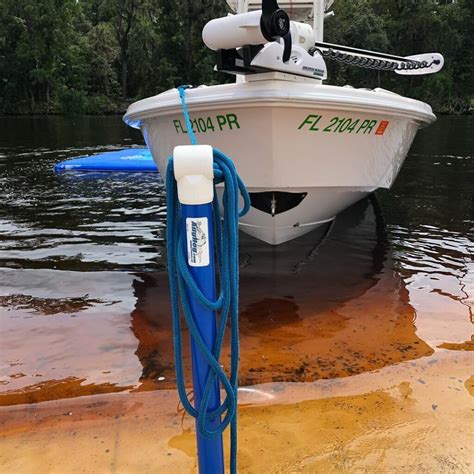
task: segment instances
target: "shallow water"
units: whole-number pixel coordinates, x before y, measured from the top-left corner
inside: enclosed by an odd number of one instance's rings
[[[394,188],[361,202],[341,215],[325,237],[315,232],[276,249],[241,236],[241,392],[239,460],[242,472],[377,472],[386,471],[419,472],[472,471],[472,310],[474,295],[473,244],[474,120],[470,117],[441,117],[437,123],[419,134]],[[120,118],[0,118],[0,426],[0,466],[7,472],[36,472],[48,465],[47,471],[192,472],[195,467],[193,421],[180,410],[175,390],[164,254],[164,189],[155,175],[55,176],[50,169],[58,160],[143,143],[139,134],[121,125]],[[70,457],[71,448],[81,453],[76,460]]]

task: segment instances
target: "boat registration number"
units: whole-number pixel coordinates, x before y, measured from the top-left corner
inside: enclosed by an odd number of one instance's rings
[[[349,118],[345,117],[335,116],[328,120],[324,116],[316,114],[309,114],[301,123],[298,128],[298,130],[304,130],[313,132],[332,133],[363,134],[368,134],[383,135],[389,126],[389,121],[384,120]]]
[[[365,135],[369,134],[384,135],[388,127],[390,122],[386,120],[351,118],[336,116],[327,119],[323,115],[315,114],[310,114],[298,125],[298,130],[302,130],[314,132],[331,133],[361,134]],[[203,133],[221,131],[231,131],[240,129],[239,119],[235,113],[228,113],[211,116],[196,117],[190,120],[192,129],[194,133]],[[174,119],[173,124],[177,134],[188,134],[186,125],[182,119]]]
[[[233,113],[229,113],[212,116],[202,117],[198,117],[191,119],[191,126],[194,133],[202,133],[220,131],[240,129],[240,126],[237,115]],[[174,119],[173,124],[177,134],[187,134],[186,124],[180,119]]]

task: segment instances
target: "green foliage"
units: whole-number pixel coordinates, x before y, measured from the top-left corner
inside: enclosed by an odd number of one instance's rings
[[[381,72],[366,70],[335,64],[329,64],[331,82],[338,85],[349,84],[368,87],[381,87],[428,102],[439,112],[464,112],[470,109],[470,101],[474,94],[473,53],[474,41],[474,9],[472,0],[445,1],[429,0],[337,0],[334,5],[336,16],[326,22],[326,41],[403,55],[408,55],[425,52],[441,52],[445,58],[444,70],[435,75],[401,77],[389,72]]]
[[[53,111],[56,93],[64,88],[79,89],[83,87],[84,65],[82,58],[83,40],[80,34],[80,26],[82,19],[80,7],[75,0],[45,0],[37,2],[26,0],[2,0],[0,8],[0,93],[2,109],[11,112],[28,110],[46,112]]]
[[[87,34],[87,44],[85,50],[85,59],[88,65],[87,72],[87,89],[95,94],[102,94],[112,97],[116,97],[119,92],[119,85],[116,71],[114,66],[119,59],[118,47],[116,38],[111,25],[107,23],[102,22],[91,27]]]
[[[227,79],[213,73],[214,53],[205,47],[201,39],[201,31],[207,21],[228,11],[224,0],[0,0],[0,113],[57,113],[72,114],[95,113],[115,113],[122,110],[132,100],[156,94],[179,84],[211,84]],[[385,72],[380,73],[328,62],[330,82],[339,85],[350,84],[356,87],[382,87],[429,102],[439,111],[463,112],[471,107],[474,96],[473,50],[474,46],[474,2],[470,0],[451,1],[447,0],[337,0],[333,6],[337,16],[326,21],[326,40],[332,42],[405,55],[437,50],[446,56],[445,69],[437,75],[422,77],[401,77]]]

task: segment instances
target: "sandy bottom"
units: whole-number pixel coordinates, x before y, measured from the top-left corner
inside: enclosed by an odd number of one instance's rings
[[[405,363],[376,372],[337,380],[323,380],[312,383],[273,383],[247,387],[241,391],[239,417],[239,472],[473,472],[473,424],[474,377],[470,376],[471,354],[467,352],[452,352],[442,350],[435,358]],[[193,420],[181,410],[174,390],[99,395],[53,401],[26,406],[0,408],[0,462],[3,472],[39,473],[92,472],[195,472],[196,464]]]

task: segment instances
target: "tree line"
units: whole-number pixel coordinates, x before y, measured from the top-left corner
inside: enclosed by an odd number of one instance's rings
[[[225,0],[0,0],[0,114],[34,114],[53,113],[96,114],[121,112],[131,101],[158,93],[181,84],[212,84],[232,79],[212,71],[216,56],[201,41],[201,31],[206,21],[229,12]],[[436,111],[460,113],[470,111],[474,97],[473,51],[474,43],[474,1],[468,0],[336,0],[333,9],[336,15],[325,22],[325,41],[402,55],[436,51],[442,53],[447,61],[443,71],[435,75],[402,77],[389,72],[379,72],[328,62],[330,83],[338,85],[350,84],[356,87],[381,87],[431,103]]]

